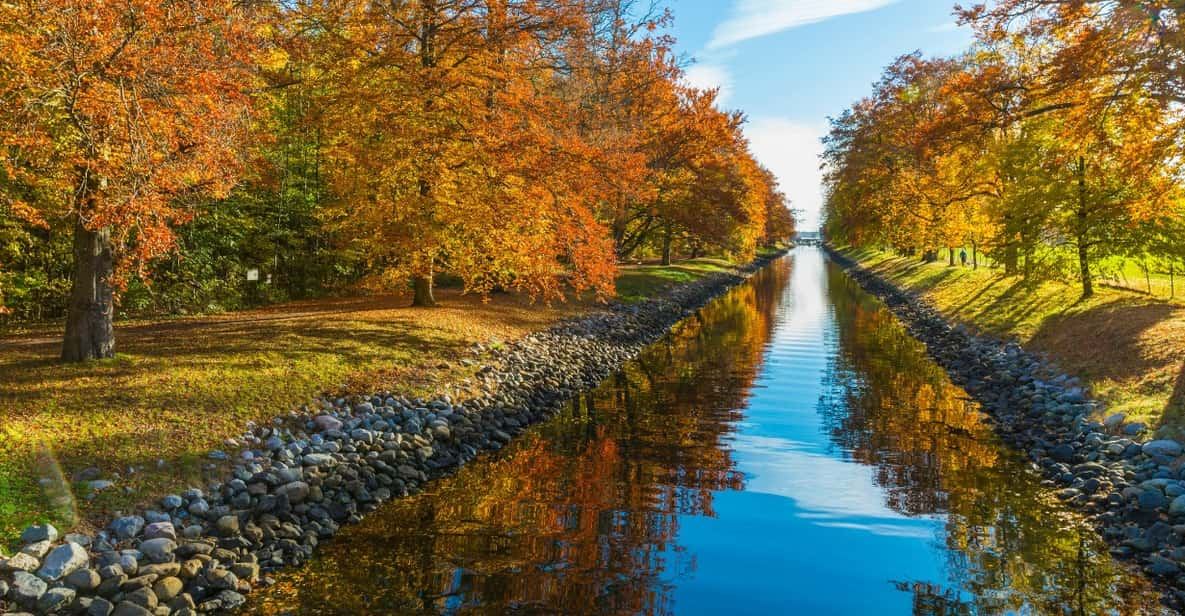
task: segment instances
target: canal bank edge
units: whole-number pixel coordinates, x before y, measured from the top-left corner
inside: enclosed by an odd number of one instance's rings
[[[1143,424],[1124,424],[1122,415],[1114,415],[1101,422],[1088,419],[1100,407],[1077,383],[1077,379],[1063,373],[1017,344],[975,335],[962,325],[952,326],[931,304],[867,269],[830,246],[824,246],[830,258],[843,268],[862,288],[882,301],[917,339],[924,343],[931,358],[948,372],[953,382],[966,390],[983,408],[1002,441],[1025,454],[1036,466],[1058,498],[1087,517],[1110,546],[1114,557],[1138,565],[1161,587],[1165,604],[1180,613],[1185,607],[1185,480],[1185,451],[1180,443],[1166,439],[1141,441],[1137,438],[1147,430]]]
[[[717,273],[636,305],[615,304],[606,310],[571,319],[498,348],[482,348],[495,359],[478,373],[482,394],[456,404],[447,396],[429,400],[411,399],[387,392],[345,398],[320,398],[321,410],[277,417],[270,426],[248,426],[237,452],[211,452],[212,456],[232,458],[237,462],[227,480],[162,498],[158,508],[117,518],[95,535],[65,534],[49,525],[30,526],[21,533],[22,550],[8,558],[0,557],[0,605],[10,613],[71,613],[101,616],[182,615],[231,611],[244,605],[250,588],[267,581],[264,574],[308,561],[318,543],[387,500],[418,492],[426,482],[450,474],[483,451],[498,451],[528,426],[555,415],[572,397],[595,386],[695,311],[787,253],[783,250],[757,259],[728,273]]]

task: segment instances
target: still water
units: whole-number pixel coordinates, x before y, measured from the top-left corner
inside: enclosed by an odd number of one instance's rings
[[[252,598],[261,613],[638,614],[1156,614],[1156,597],[1138,577],[1115,565],[1094,535],[1038,487],[1038,479],[984,427],[977,410],[890,315],[814,248],[800,248],[686,321],[565,413],[530,431],[497,456],[480,459],[416,497],[391,503],[320,548],[317,560]]]

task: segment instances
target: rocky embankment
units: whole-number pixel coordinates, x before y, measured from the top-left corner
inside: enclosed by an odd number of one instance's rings
[[[30,527],[21,534],[21,551],[0,561],[0,608],[9,613],[116,615],[181,615],[231,611],[243,605],[251,588],[268,583],[267,573],[311,559],[317,544],[386,501],[416,492],[428,481],[451,472],[483,451],[500,449],[531,424],[553,416],[573,396],[597,384],[650,343],[665,335],[672,325],[769,263],[771,257],[759,259],[734,274],[718,274],[678,288],[665,297],[634,305],[621,305],[566,322],[500,348],[475,347],[473,355],[486,361],[476,375],[482,393],[465,401],[412,399],[384,392],[366,396],[320,398],[319,407],[276,417],[269,426],[251,426],[224,451],[211,452],[212,459],[234,459],[233,472],[223,481],[162,498],[156,508],[117,518],[95,535],[62,535],[50,525]]]
[[[1185,459],[1181,442],[1150,436],[1146,424],[1126,422],[1122,414],[1105,415],[1102,404],[1090,398],[1074,377],[1057,372],[1056,368],[1016,344],[974,335],[963,326],[951,326],[936,309],[833,250],[829,254],[867,291],[881,299],[907,327],[911,334],[926,344],[929,355],[949,372],[951,378],[981,404],[1004,441],[1027,455],[1045,477],[1044,483],[1071,507],[1087,515],[1112,548],[1112,555],[1138,565],[1163,588],[1165,603],[1180,612],[1185,604]]]

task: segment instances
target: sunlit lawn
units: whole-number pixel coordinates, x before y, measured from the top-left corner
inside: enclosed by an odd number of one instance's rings
[[[57,342],[53,337],[0,339],[0,537],[9,538],[26,523],[45,517],[69,528],[77,502],[83,523],[160,494],[163,488],[199,484],[206,454],[242,431],[247,421],[261,422],[291,411],[321,391],[369,391],[386,388],[412,393],[427,393],[469,370],[457,361],[472,342],[513,339],[580,308],[573,305],[541,306],[507,295],[495,296],[489,304],[444,290],[440,309],[406,309],[407,298],[390,297],[298,303],[269,310],[117,328],[118,358],[67,367],[56,362]],[[78,497],[53,504],[38,480],[59,474],[68,480],[78,470],[97,465],[116,485],[87,502],[82,483],[67,492]]]
[[[1083,377],[1096,394],[1110,405],[1107,412],[1126,412],[1132,420],[1142,419],[1155,426],[1163,424],[1185,433],[1185,303],[1099,286],[1094,297],[1082,302],[1078,285],[1054,281],[1035,285],[1025,284],[1020,278],[1004,276],[999,269],[948,267],[945,262],[923,264],[917,259],[896,256],[889,252],[864,250],[851,252],[865,264],[926,297],[947,314],[986,333],[1019,341],[1056,362],[1064,371]]]
[[[147,503],[172,490],[202,484],[210,450],[222,448],[224,439],[240,435],[248,421],[265,422],[310,402],[318,393],[365,392],[386,389],[418,395],[445,391],[477,368],[460,362],[474,342],[508,341],[593,306],[589,301],[544,306],[513,295],[496,294],[488,304],[453,290],[441,290],[439,309],[411,309],[407,298],[395,296],[314,301],[203,318],[117,324],[117,359],[65,367],[57,362],[58,329],[34,328],[0,341],[0,546],[28,523],[47,519],[64,528],[101,524],[114,512]],[[617,284],[624,301],[636,301],[665,292],[672,287],[731,267],[721,259],[696,259],[664,267],[656,265],[624,266]],[[86,483],[71,481],[77,471],[95,466],[116,485],[87,497]]]

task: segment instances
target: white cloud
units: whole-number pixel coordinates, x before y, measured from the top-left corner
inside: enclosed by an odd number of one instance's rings
[[[894,3],[900,0],[738,0],[728,19],[717,26],[706,48],[713,49],[723,48],[747,40],[822,21],[838,16],[874,10]]]
[[[732,92],[733,84],[731,76],[725,67],[718,64],[697,62],[689,67],[684,73],[684,81],[689,85],[704,90],[718,87],[719,91],[717,103],[720,107],[724,107]]]
[[[810,124],[796,122],[780,117],[759,117],[751,119],[744,129],[756,159],[772,171],[778,179],[781,189],[788,197],[799,218],[797,227],[802,230],[815,230],[819,224],[823,198],[820,158],[824,148],[819,139],[825,135],[828,129],[826,123]]]

